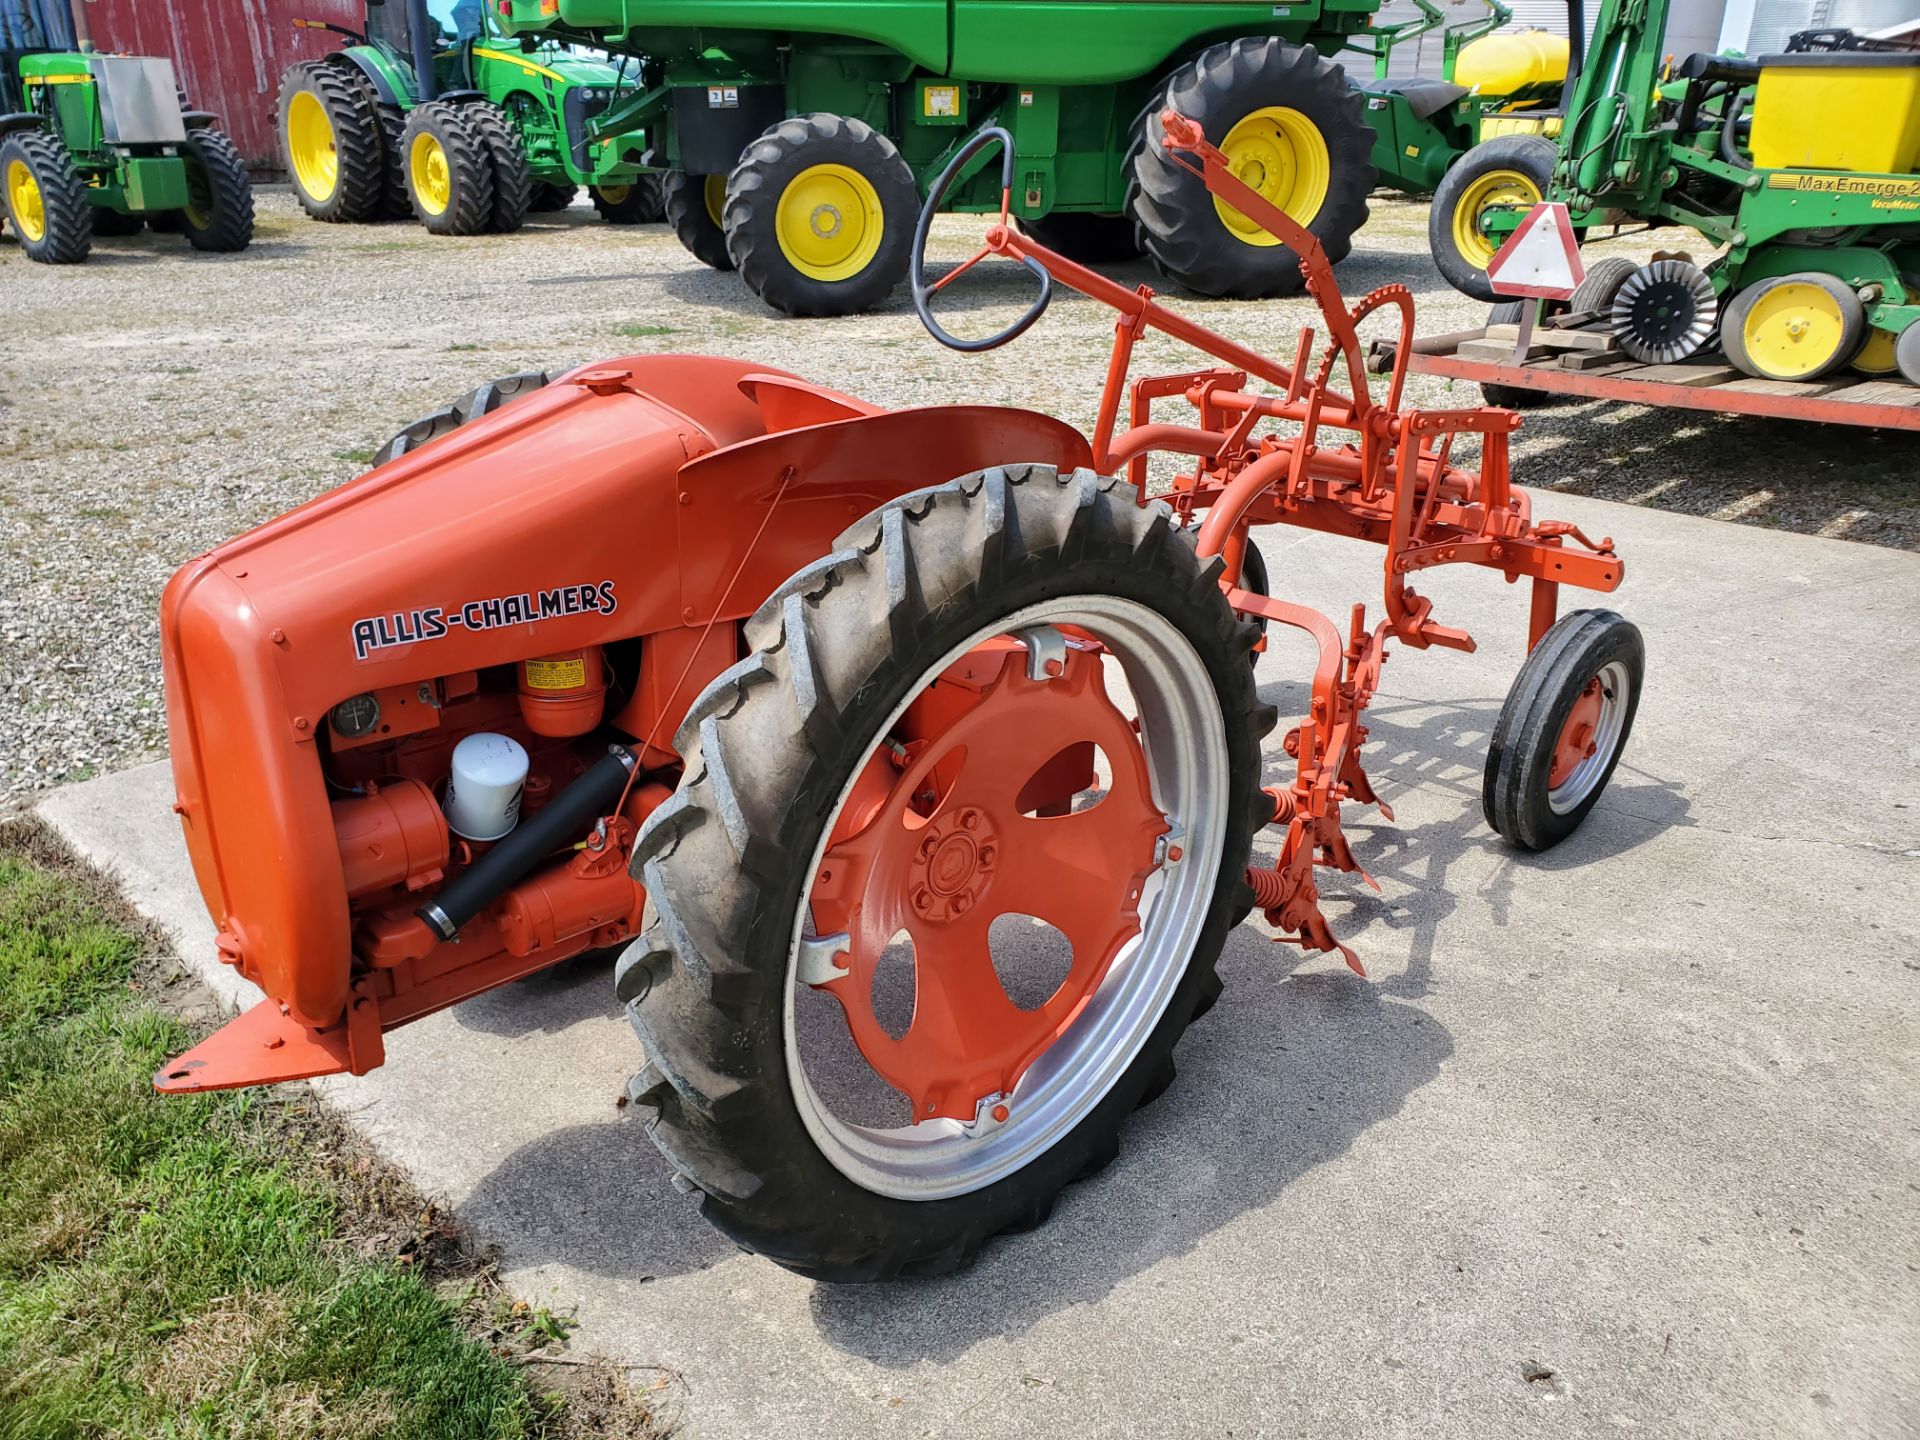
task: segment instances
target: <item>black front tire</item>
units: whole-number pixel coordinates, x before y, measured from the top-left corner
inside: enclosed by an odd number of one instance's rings
[[[727,177],[715,175],[688,175],[674,170],[667,174],[663,185],[667,220],[683,246],[703,264],[720,271],[734,270],[721,218]]]
[[[965,1264],[991,1236],[1043,1222],[1061,1188],[1113,1158],[1122,1121],[1172,1077],[1172,1049],[1191,1019],[1219,991],[1214,966],[1229,927],[1252,899],[1244,878],[1252,831],[1272,810],[1260,787],[1260,741],[1276,716],[1256,698],[1246,656],[1254,634],[1224,603],[1218,558],[1203,563],[1165,505],[1138,506],[1126,482],[1024,464],[985,471],[889,503],[839,537],[834,554],[798,573],[764,603],[746,629],[755,652],[716,679],[690,709],[677,743],[688,764],[678,793],[654,812],[635,845],[634,873],[646,882],[653,919],[616,968],[616,984],[649,1059],[629,1092],[649,1112],[648,1133],[700,1199],[704,1215],[735,1240],[803,1274],[831,1281],[861,1281],[943,1273]],[[1190,645],[1218,697],[1221,755],[1228,774],[1219,869],[1201,888],[1206,908],[1188,959],[1128,1064],[1072,1126],[1021,1166],[965,1193],[926,1201],[883,1195],[854,1182],[818,1146],[798,1111],[783,1024],[793,932],[808,867],[788,857],[811,855],[853,770],[870,755],[890,711],[920,687],[950,648],[1034,602],[1082,593],[1122,598],[1150,608]]]
[[[4,197],[8,222],[28,259],[41,263],[58,265],[82,263],[89,255],[94,234],[94,208],[61,140],[47,130],[32,129],[15,132],[0,143],[0,197]],[[41,212],[35,239],[12,209],[11,189],[4,180],[16,164],[25,166],[37,188]]]
[[[410,201],[416,218],[432,234],[450,236],[474,236],[485,232],[492,227],[495,200],[493,156],[481,131],[467,118],[465,108],[437,100],[417,107],[408,116],[403,138]],[[447,182],[445,203],[416,183],[415,149],[430,143],[437,145],[444,160]]]
[[[546,181],[535,181],[530,194],[529,209],[531,213],[546,214],[561,212],[570,207],[577,196],[579,187],[575,184]]]
[[[1483,813],[1489,826],[1511,843],[1535,851],[1551,848],[1576,830],[1603,793],[1631,734],[1644,679],[1645,645],[1637,627],[1612,611],[1594,609],[1571,612],[1558,620],[1532,650],[1515,678],[1492,734],[1483,779]],[[1561,735],[1584,688],[1597,680],[1614,682],[1605,693],[1607,704],[1619,704],[1618,724],[1605,727],[1605,753],[1595,752],[1592,771],[1563,780],[1562,795],[1556,796],[1550,780]]]
[[[449,404],[413,422],[391,437],[372,457],[369,468],[376,468],[415,449],[548,384],[550,376],[544,371],[527,371],[500,377],[482,384]]]
[[[461,116],[484,144],[490,161],[493,186],[493,201],[487,228],[491,233],[511,233],[520,229],[530,208],[532,181],[527,155],[519,132],[505,112],[490,102],[472,100],[461,107]]]
[[[1325,191],[1306,223],[1334,264],[1343,259],[1368,215],[1367,198],[1378,176],[1371,157],[1375,134],[1365,121],[1364,97],[1347,82],[1345,71],[1313,50],[1272,37],[1257,37],[1212,46],[1170,75],[1163,92],[1144,111],[1130,151],[1128,201],[1140,247],[1158,268],[1190,290],[1203,295],[1247,299],[1298,293],[1304,286],[1297,253],[1284,244],[1251,243],[1226,223],[1202,181],[1164,149],[1160,112],[1169,106],[1201,125],[1208,141],[1220,147],[1235,126],[1257,111],[1277,107],[1302,115],[1325,146],[1328,169]]]
[[[1530,186],[1534,199],[1547,193],[1558,151],[1554,143],[1539,136],[1519,134],[1496,137],[1471,148],[1447,170],[1435,192],[1429,211],[1429,246],[1442,277],[1455,289],[1480,301],[1497,302],[1484,267],[1497,247],[1483,232],[1477,214],[1489,203],[1481,198],[1496,175],[1510,177],[1509,189],[1518,195]],[[1472,231],[1472,254],[1462,249],[1454,218],[1464,208],[1474,212],[1461,217],[1462,226]]]
[[[590,196],[593,207],[602,220],[609,224],[630,225],[658,223],[666,217],[666,203],[663,183],[659,175],[645,174],[626,184],[591,188]]]
[[[881,305],[906,275],[920,200],[912,171],[890,139],[859,120],[822,112],[781,121],[750,146],[729,178],[723,219],[728,252],[749,288],[775,309],[796,317],[820,317],[862,313]],[[859,175],[877,197],[878,215],[869,209],[818,204],[810,217],[795,215],[788,189],[817,166],[836,165]],[[843,233],[852,231],[854,249],[846,258],[814,267],[821,273],[809,273],[781,241],[782,220],[790,226],[805,220],[831,245]]]
[[[255,216],[254,195],[242,156],[229,137],[217,129],[201,129],[190,132],[181,148],[186,164],[190,204],[181,212],[183,232],[193,249],[213,253],[233,253],[246,249],[253,238]]]

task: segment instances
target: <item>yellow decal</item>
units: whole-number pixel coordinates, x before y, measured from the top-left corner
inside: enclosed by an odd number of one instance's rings
[[[1920,178],[1880,177],[1863,177],[1839,173],[1814,173],[1781,171],[1770,174],[1767,179],[1767,189],[1869,196],[1884,200],[1905,199],[1920,200]]]
[[[1420,147],[1411,145],[1405,147],[1405,155],[1410,158],[1417,158],[1420,153]]]
[[[959,115],[959,90],[957,86],[944,86],[928,85],[923,92],[923,114],[928,117],[953,117]]]
[[[537,74],[562,83],[567,83],[565,77],[550,69],[527,60],[520,56],[483,47],[475,47],[473,54],[517,65],[530,73]]]
[[[578,688],[586,684],[586,667],[582,656],[566,659],[536,659],[525,661],[525,675],[528,688],[546,690],[565,690]]]
[[[92,83],[92,76],[85,74],[53,74],[41,76],[37,75],[25,77],[25,85],[57,85],[88,84]]]

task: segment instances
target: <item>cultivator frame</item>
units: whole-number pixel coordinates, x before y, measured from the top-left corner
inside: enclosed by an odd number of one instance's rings
[[[1414,329],[1413,296],[1403,284],[1381,285],[1349,309],[1318,239],[1238,179],[1195,123],[1168,109],[1161,116],[1167,150],[1216,196],[1282,239],[1296,254],[1328,335],[1315,361],[1315,328],[1302,326],[1291,365],[1275,361],[1159,305],[1146,285],[1131,290],[1031,240],[1001,216],[976,253],[930,285],[924,279],[925,216],[916,248],[913,292],[922,320],[942,342],[969,351],[1004,345],[1040,318],[1056,280],[1120,312],[1091,442],[1096,470],[1113,474],[1123,465],[1143,505],[1149,497],[1148,461],[1157,452],[1195,461],[1164,496],[1185,524],[1200,519],[1197,546],[1202,557],[1220,556],[1226,576],[1240,576],[1250,527],[1284,523],[1384,546],[1383,618],[1369,627],[1364,604],[1354,604],[1345,636],[1331,618],[1306,606],[1228,585],[1228,599],[1238,614],[1303,630],[1318,648],[1309,714],[1284,740],[1298,770],[1290,787],[1273,790],[1273,823],[1287,829],[1278,861],[1247,874],[1259,908],[1286,939],[1315,951],[1337,950],[1356,973],[1366,973],[1355,953],[1335,938],[1318,904],[1315,865],[1366,875],[1343,835],[1339,810],[1346,799],[1380,806],[1359,759],[1368,732],[1362,721],[1394,639],[1415,648],[1475,649],[1468,632],[1435,621],[1433,602],[1407,583],[1414,571],[1470,563],[1530,581],[1529,648],[1538,643],[1555,621],[1561,584],[1610,593],[1626,574],[1610,537],[1592,541],[1571,523],[1533,521],[1529,495],[1510,481],[1509,438],[1522,421],[1516,412],[1489,406],[1441,410],[1401,409]],[[989,255],[1014,259],[1041,277],[1041,297],[1010,330],[980,341],[956,340],[930,313],[931,297]],[[1135,345],[1146,330],[1157,330],[1226,363],[1221,367],[1129,379]],[[1397,311],[1401,327],[1383,403],[1372,397],[1358,327],[1369,315]],[[929,217],[953,176],[996,141],[1004,147],[1003,178],[1011,188],[1013,141],[1004,131],[985,130],[960,152],[931,192]],[[1163,398],[1184,398],[1198,414],[1195,425],[1156,423],[1151,406]],[[1481,440],[1478,469],[1452,464],[1454,441],[1465,434]],[[1247,391],[1250,377],[1280,389],[1272,397]],[[1290,434],[1254,433],[1266,421],[1297,427]],[[1331,384],[1344,367],[1350,390]],[[1353,437],[1330,445],[1326,431]],[[1124,398],[1128,426],[1116,429]]]

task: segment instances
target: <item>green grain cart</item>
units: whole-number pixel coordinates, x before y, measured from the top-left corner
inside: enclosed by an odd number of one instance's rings
[[[589,135],[645,133],[649,163],[667,172],[667,215],[685,245],[707,265],[736,270],[767,303],[796,316],[854,313],[880,304],[904,275],[917,208],[931,179],[980,126],[997,123],[1014,135],[1020,161],[1010,211],[1035,238],[1086,261],[1146,253],[1165,274],[1199,294],[1248,298],[1292,292],[1302,283],[1293,253],[1211,196],[1160,147],[1159,110],[1169,103],[1200,122],[1243,179],[1311,229],[1336,261],[1349,251],[1376,177],[1363,98],[1329,57],[1367,29],[1381,0],[1306,0],[1283,4],[1161,0],[1116,4],[1034,0],[490,0],[505,34],[590,44],[639,59],[642,85],[587,125]],[[951,191],[950,208],[971,213],[1000,210],[999,169],[980,166]]]
[[[295,21],[304,27],[334,31],[350,42],[339,53],[289,68],[277,99],[283,160],[303,208],[317,221],[352,222],[412,216],[434,234],[465,235],[516,230],[528,213],[563,209],[585,184],[597,212],[612,224],[648,223],[662,217],[661,181],[641,164],[642,135],[592,123],[637,92],[640,67],[537,38],[504,40],[496,29],[497,9],[478,0],[369,0],[364,32],[318,21]]]
[[[50,264],[76,264],[89,256],[95,236],[130,236],[144,227],[181,232],[196,250],[219,252],[241,251],[252,241],[254,212],[251,188],[241,157],[212,115],[185,107],[168,59],[95,54],[85,32],[83,6],[67,11],[63,0],[0,0],[0,214],[29,259]]]

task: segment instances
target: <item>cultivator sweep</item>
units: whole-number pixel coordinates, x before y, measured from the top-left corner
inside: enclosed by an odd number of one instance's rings
[[[1389,284],[1347,309],[1319,243],[1235,177],[1199,127],[1167,111],[1166,148],[1217,200],[1297,253],[1326,334],[1303,328],[1290,364],[1258,354],[1038,245],[1001,215],[973,260],[929,282],[925,239],[946,191],[1000,143],[1003,195],[1016,174],[1010,137],[988,129],[960,149],[927,198],[910,267],[917,311],[941,342],[971,351],[1006,343],[1039,319],[1058,280],[1120,312],[1092,439],[1030,410],[954,404],[891,412],[795,377],[705,357],[630,357],[559,376],[511,376],[404,430],[370,475],[185,567],[169,587],[162,622],[180,813],[224,955],[270,998],[155,1076],[166,1092],[215,1088],[376,1066],[393,1027],[569,956],[625,944],[614,979],[647,1055],[628,1092],[684,1185],[736,1240],[804,1273],[839,1280],[935,1273],[960,1265],[991,1235],[1039,1222],[1062,1187],[1113,1157],[1122,1119],[1171,1080],[1174,1043],[1220,992],[1214,964],[1229,930],[1257,906],[1281,938],[1361,965],[1321,912],[1318,868],[1364,873],[1340,826],[1344,803],[1379,804],[1359,757],[1388,644],[1474,648],[1409,582],[1416,570],[1471,563],[1531,582],[1530,652],[1492,734],[1483,795],[1488,823],[1515,844],[1541,849],[1574,830],[1605,786],[1630,730],[1644,663],[1637,631],[1610,611],[1555,616],[1561,584],[1611,592],[1625,573],[1610,543],[1534,517],[1508,472],[1509,411],[1401,409],[1404,368],[1370,394],[1357,328],[1378,311],[1412,333],[1411,296]],[[1384,612],[1346,625],[1269,593],[1251,527],[1292,524],[1385,547]],[[1266,625],[1303,630],[1319,650],[1307,715],[1283,738],[1295,778],[1263,790],[1260,742],[1277,718],[1255,693],[1249,658]],[[934,295],[994,254],[1034,273],[1040,297],[1005,333],[960,340],[933,316]],[[1128,380],[1134,346],[1151,329],[1196,346],[1215,366]],[[1252,833],[1270,823],[1286,831],[1274,864],[1250,864]],[[1181,457],[1170,490],[1149,496],[1151,456]],[[1156,421],[1154,401],[1191,404],[1192,424]],[[1461,436],[1480,442],[1477,469],[1452,460]]]

